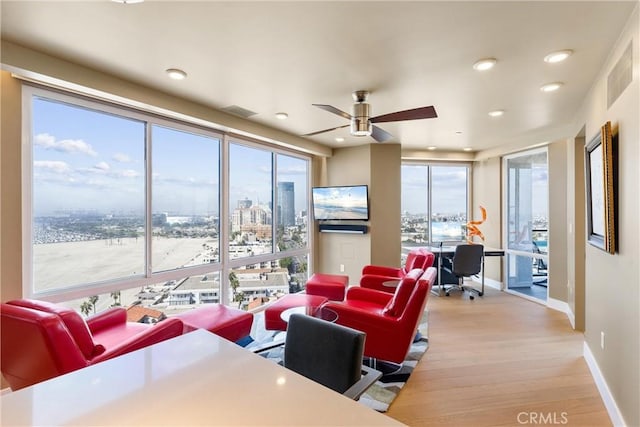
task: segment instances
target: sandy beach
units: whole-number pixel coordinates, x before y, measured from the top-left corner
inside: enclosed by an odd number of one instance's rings
[[[144,274],[144,261],[145,244],[143,238],[125,238],[121,239],[55,243],[34,245],[34,282],[37,292],[56,287],[89,283]],[[152,243],[153,247],[153,261],[154,271],[173,269],[184,265],[203,252],[205,242],[210,246],[216,247],[218,242],[205,238],[154,238]],[[199,256],[195,262],[199,262],[203,257]]]

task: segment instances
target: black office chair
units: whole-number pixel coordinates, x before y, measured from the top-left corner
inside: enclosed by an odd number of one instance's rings
[[[474,293],[481,297],[484,293],[472,287],[463,285],[465,277],[470,277],[479,274],[482,270],[482,266],[484,254],[484,247],[480,244],[461,244],[456,247],[450,268],[445,266],[443,269],[455,276],[458,280],[458,283],[445,288],[445,295],[449,296],[451,291],[458,290],[463,292],[467,291],[470,295],[470,299],[474,299]]]
[[[376,370],[362,365],[365,337],[365,333],[354,329],[302,314],[293,314],[289,319],[284,348],[284,366],[310,379],[326,386],[352,399],[357,400],[376,381],[381,377],[382,373]]]

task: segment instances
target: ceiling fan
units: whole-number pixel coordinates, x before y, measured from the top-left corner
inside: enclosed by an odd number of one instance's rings
[[[356,136],[370,136],[379,142],[386,142],[394,137],[373,123],[377,123],[415,120],[421,119],[436,118],[437,114],[433,106],[423,107],[390,113],[374,117],[370,117],[370,105],[366,102],[369,95],[369,91],[361,90],[353,92],[352,97],[356,103],[352,107],[352,114],[349,114],[337,108],[330,105],[320,104],[312,104],[312,105],[350,120],[350,124],[314,132],[303,135],[301,136],[311,136],[343,128],[350,126],[351,135]]]

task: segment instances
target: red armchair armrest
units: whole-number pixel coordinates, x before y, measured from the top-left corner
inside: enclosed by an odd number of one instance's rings
[[[86,319],[86,322],[92,334],[95,334],[101,330],[112,327],[115,325],[127,323],[127,313],[125,308],[121,307],[113,307],[96,314]]]
[[[366,265],[362,270],[362,275],[371,275],[392,277],[396,278],[401,278],[406,272],[401,268],[396,268],[384,266],[370,265]]]
[[[348,289],[347,293],[346,300],[358,300],[370,302],[377,304],[383,307],[393,298],[393,294],[373,289],[366,288],[354,286]]]
[[[322,306],[335,311],[338,315],[338,319],[337,323],[349,326],[358,330],[368,331],[375,330],[377,334],[394,334],[394,329],[398,323],[398,318],[395,318],[381,314],[381,311],[372,311],[357,307],[350,306],[344,303],[329,301]]]
[[[177,318],[169,318],[149,327],[141,333],[126,338],[121,342],[109,348],[103,353],[95,357],[91,362],[93,364],[152,345],[159,342],[181,335],[184,327],[183,322]]]

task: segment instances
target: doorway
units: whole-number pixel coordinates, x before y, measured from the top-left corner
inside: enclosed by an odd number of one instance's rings
[[[506,291],[534,301],[546,304],[548,296],[548,262],[549,252],[548,205],[548,153],[545,147],[508,156],[503,159],[506,195],[505,199],[507,215],[505,219],[506,223],[505,262]]]

